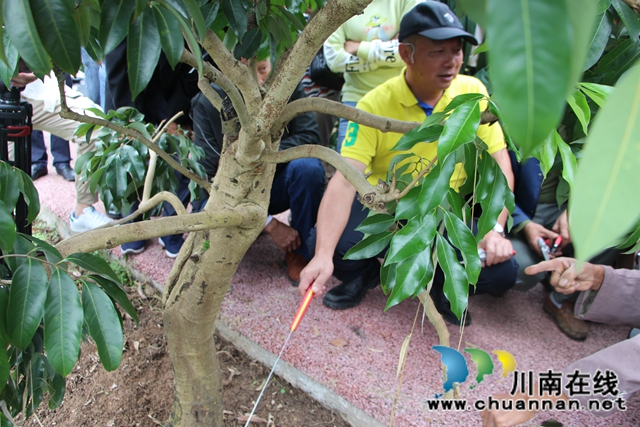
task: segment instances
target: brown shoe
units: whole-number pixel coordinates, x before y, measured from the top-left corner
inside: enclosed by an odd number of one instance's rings
[[[305,268],[308,262],[304,258],[303,256],[294,252],[287,252],[285,255],[285,261],[287,268],[288,272],[288,276],[293,285],[296,286],[299,284],[301,271]]]
[[[570,301],[567,301],[562,304],[561,308],[557,308],[551,299],[550,294],[545,300],[543,306],[544,311],[550,315],[556,323],[561,331],[567,335],[570,338],[577,341],[583,341],[587,338],[588,332],[588,327],[586,322],[575,317],[574,312],[574,302]]]

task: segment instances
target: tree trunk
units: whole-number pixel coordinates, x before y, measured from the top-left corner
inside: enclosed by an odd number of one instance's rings
[[[164,296],[164,324],[169,352],[174,370],[174,399],[172,415],[168,425],[173,427],[222,426],[223,411],[221,378],[214,340],[215,321],[238,265],[251,244],[263,229],[264,220],[250,228],[230,227],[191,233],[177,259],[167,281]],[[259,166],[254,169],[243,168],[232,158],[233,154],[224,152],[205,211],[233,209],[247,203],[263,207],[265,219],[275,166]]]

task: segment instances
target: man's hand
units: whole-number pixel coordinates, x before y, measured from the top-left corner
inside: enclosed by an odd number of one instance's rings
[[[510,411],[500,410],[489,410],[485,409],[481,414],[483,422],[482,427],[508,427],[515,426],[530,420],[537,414],[537,411],[526,411],[514,410]],[[494,400],[499,400],[522,399],[526,400],[530,398],[525,395],[519,395],[500,394],[492,396]]]
[[[324,259],[321,257],[315,256],[300,273],[300,282],[298,288],[302,296],[304,296],[309,286],[313,285],[313,290],[315,294],[322,294],[325,290],[325,283],[331,276],[334,268],[332,258]]]
[[[524,235],[529,246],[533,250],[541,257],[543,257],[542,253],[538,244],[538,238],[546,239],[550,239],[552,243],[558,235],[557,233],[547,229],[543,226],[539,224],[532,221],[529,221],[525,226],[523,230]],[[554,254],[549,254],[550,257],[556,257],[561,255],[561,252],[558,251]]]
[[[38,79],[37,78],[32,72],[19,72],[18,75],[11,79],[11,85],[15,86],[16,87],[21,88]]]
[[[357,56],[357,54],[360,44],[360,42],[353,41],[351,40],[347,40],[344,45],[344,50],[352,55]]]
[[[484,250],[485,250],[486,254],[485,266],[489,266],[507,261],[513,256],[514,252],[511,242],[498,233],[492,230],[487,233],[478,246]]]
[[[300,247],[301,243],[300,237],[297,231],[291,227],[281,222],[274,218],[268,224],[264,229],[267,233],[269,233],[278,247],[285,252],[290,252]]]
[[[567,212],[565,209],[558,218],[552,228],[553,231],[561,235],[563,240],[559,248],[563,248],[571,242],[571,238],[569,233],[569,229],[567,217]]]
[[[576,263],[575,259],[569,258],[557,258],[552,260],[542,262],[526,268],[524,273],[531,275],[546,271],[551,271],[552,273],[550,281],[552,286],[559,292],[563,294],[570,294],[577,291],[595,290],[599,290],[604,278],[604,267],[600,265],[596,265],[588,263],[584,263],[582,270],[578,273],[575,267]]]

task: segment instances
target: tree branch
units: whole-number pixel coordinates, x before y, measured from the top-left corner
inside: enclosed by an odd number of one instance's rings
[[[220,96],[211,86],[210,80],[204,77],[203,77],[198,80],[198,85],[199,89],[203,92],[204,96],[209,100],[216,109],[216,110],[221,111],[222,109],[223,100]]]
[[[213,212],[202,212],[193,214],[164,217],[150,221],[143,221],[121,225],[111,228],[101,228],[88,231],[66,239],[56,245],[63,257],[76,252],[89,252],[101,249],[112,248],[131,241],[151,239],[173,234],[227,227],[252,227],[256,224],[263,224],[266,218],[266,211],[255,205],[244,205],[233,209],[225,209]]]
[[[336,29],[350,18],[363,11],[372,0],[329,0],[322,9],[317,12],[309,22],[287,54],[282,56],[277,62],[275,76],[270,81],[270,86],[262,104],[261,109],[256,119],[258,129],[265,129],[271,127],[288,101],[291,95],[303,76],[305,70],[324,42]]]
[[[216,34],[208,29],[205,38],[202,42],[203,47],[211,55],[219,69],[238,87],[244,98],[252,116],[257,112],[262,100],[257,80],[253,78],[248,67],[240,61],[236,60]]]
[[[98,117],[92,117],[86,114],[80,114],[73,111],[67,106],[63,82],[59,82],[61,109],[60,116],[63,118],[80,122],[92,124],[105,127],[140,141],[164,160],[174,169],[204,188],[209,192],[210,187],[210,183],[190,171],[178,162],[171,156],[137,131],[133,129],[124,127]]]
[[[166,202],[170,203],[178,215],[186,215],[187,213],[184,206],[178,197],[174,194],[163,190],[162,192],[158,193],[152,197],[145,200],[144,196],[137,210],[127,216],[116,221],[111,222],[100,227],[100,229],[104,228],[108,228],[128,223],[140,215],[152,210],[155,206],[166,201]]]
[[[231,101],[240,121],[242,127],[251,132],[254,127],[253,122],[247,109],[247,105],[237,87],[226,75],[206,61],[203,65],[203,77],[211,82],[219,85],[225,92]],[[194,67],[198,66],[196,60],[192,53],[185,49],[181,57],[181,61]],[[207,95],[212,93],[204,90],[199,80],[198,85],[205,95],[219,111],[222,109],[217,106],[217,99],[212,99]],[[222,100],[220,100],[219,105],[222,105]]]
[[[367,180],[364,175],[352,166],[347,160],[334,150],[318,145],[303,145],[280,151],[275,151],[265,150],[260,160],[266,163],[286,163],[299,158],[318,158],[330,164],[343,174],[348,181],[355,187],[357,192],[361,195],[361,202],[370,209],[378,211],[384,209],[386,203],[385,196],[378,187],[371,185]]]
[[[315,98],[302,98],[291,102],[285,106],[280,116],[275,123],[271,131],[271,135],[276,135],[283,130],[286,125],[294,118],[310,111],[314,111],[346,119],[385,132],[395,132],[405,134],[421,124],[417,122],[408,122],[391,119],[371,114],[353,107],[350,107],[338,102],[323,98],[313,97]]]

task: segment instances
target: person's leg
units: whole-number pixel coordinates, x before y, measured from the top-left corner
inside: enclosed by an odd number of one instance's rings
[[[269,207],[269,214],[276,214],[291,208],[291,227],[298,231],[302,244],[295,252],[301,254],[307,261],[311,258],[306,244],[311,230],[316,223],[317,213],[323,195],[326,182],[324,168],[318,159],[306,158],[292,161],[276,172],[271,192],[271,199]]]
[[[75,173],[70,164],[71,157],[70,154],[69,141],[61,138],[55,135],[51,135],[50,146],[53,158],[53,164],[57,173],[62,176],[65,180],[72,182],[75,181]]]
[[[42,131],[36,130],[32,131],[31,148],[31,176],[33,180],[35,180],[48,174],[47,166],[48,158],[44,138]]]
[[[331,289],[325,296],[323,300],[324,305],[334,309],[345,309],[357,306],[369,290],[377,286],[380,282],[380,264],[376,257],[362,260],[343,260],[344,254],[363,238],[364,234],[354,229],[368,216],[368,209],[363,209],[363,205],[358,201],[356,196],[352,205],[349,220],[335,250],[333,258],[334,268],[333,275],[340,280],[341,284]],[[312,258],[315,252],[316,228],[312,228],[307,245]],[[378,256],[382,256],[389,248],[385,248]]]
[[[72,231],[80,232],[103,225],[111,221],[110,219],[95,210],[92,205],[98,201],[98,195],[90,192],[89,182],[83,182],[76,174],[76,206],[70,217]],[[22,98],[33,105],[33,115],[32,120],[34,129],[46,131],[67,140],[73,140],[75,131],[78,126],[78,122],[60,117],[61,106],[57,105],[53,112],[44,110],[44,101],[29,98]],[[84,96],[76,96],[67,98],[67,105],[74,111],[83,114],[87,108],[100,108]],[[77,157],[94,149],[97,132],[93,132],[93,140],[88,142],[83,138],[78,140]]]
[[[101,106],[101,93],[99,73],[100,67],[90,56],[83,47],[81,51],[82,62],[84,67],[85,83],[87,90],[87,97],[97,104]]]
[[[336,146],[336,151],[340,154],[343,142],[347,135],[349,121],[343,118],[340,118],[339,121],[338,136]],[[348,106],[355,107],[357,103],[356,102],[344,101],[343,104]]]

